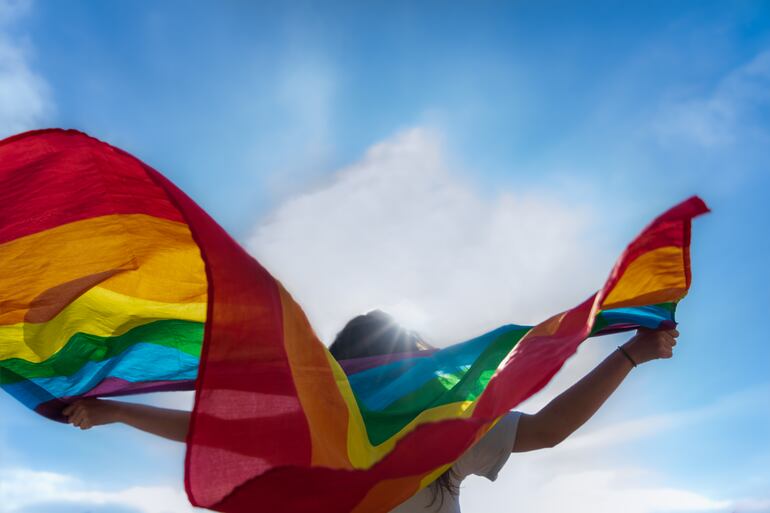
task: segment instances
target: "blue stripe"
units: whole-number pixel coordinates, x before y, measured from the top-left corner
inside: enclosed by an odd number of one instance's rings
[[[28,407],[34,409],[40,404],[55,398],[81,395],[96,387],[104,378],[112,377],[134,382],[188,380],[195,379],[198,372],[199,358],[170,347],[147,343],[138,343],[116,356],[100,362],[89,362],[73,375],[64,377],[37,378],[5,385],[2,388]]]
[[[349,376],[349,381],[357,400],[370,410],[381,410],[402,397],[416,390],[429,381],[443,374],[463,375],[489,345],[500,336],[511,331],[531,328],[517,325],[506,325],[468,341],[445,348],[426,358],[417,358],[396,362],[371,369]]]
[[[674,316],[672,311],[666,308],[655,305],[649,305],[640,307],[620,308],[602,311],[601,315],[609,324],[608,328],[611,328],[613,324],[633,324],[652,329],[658,328],[663,321],[674,321]]]

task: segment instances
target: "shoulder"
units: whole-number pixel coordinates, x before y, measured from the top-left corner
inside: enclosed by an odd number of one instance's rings
[[[453,473],[461,480],[471,474],[482,476],[494,481],[500,470],[508,460],[514,447],[519,419],[523,413],[516,411],[512,411],[502,416],[499,420],[487,433],[462,455],[452,467]]]

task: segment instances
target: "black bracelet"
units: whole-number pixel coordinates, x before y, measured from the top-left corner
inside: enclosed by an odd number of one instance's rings
[[[636,367],[637,365],[635,361],[633,359],[622,347],[618,346],[618,348],[629,360],[632,363],[633,367]]]

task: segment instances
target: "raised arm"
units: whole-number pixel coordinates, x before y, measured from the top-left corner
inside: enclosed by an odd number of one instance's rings
[[[96,399],[83,399],[75,402],[64,409],[63,413],[71,424],[82,429],[88,429],[94,426],[118,422],[126,424],[135,428],[161,437],[180,442],[185,442],[189,427],[190,412],[117,401]]]
[[[564,440],[587,421],[616,389],[633,367],[630,359],[619,350],[615,350],[594,369],[580,380],[551,401],[536,414],[524,414],[520,418],[513,452],[522,452],[552,447]],[[672,358],[672,349],[679,334],[676,330],[652,330],[640,329],[637,334],[622,346],[632,359],[638,364],[660,358]]]

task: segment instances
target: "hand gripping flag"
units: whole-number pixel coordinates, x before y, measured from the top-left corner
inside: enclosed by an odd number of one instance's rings
[[[507,325],[445,349],[337,362],[315,335],[299,305],[281,285],[194,202],[158,172],[128,154],[79,132],[54,129],[20,134],[0,142],[0,386],[24,404],[51,419],[62,420],[61,409],[76,398],[195,388],[196,396],[187,443],[185,485],[191,504],[225,512],[387,512],[433,481],[505,414],[544,386],[587,337],[639,328],[673,328],[675,304],[686,295],[691,282],[689,248],[691,219],[709,210],[698,197],[690,198],[656,218],[624,251],[602,288],[579,305],[534,326]]]

